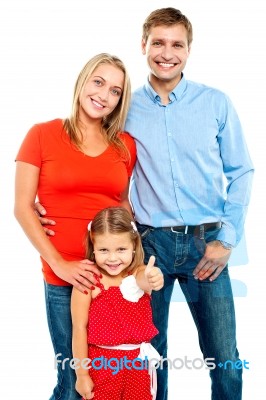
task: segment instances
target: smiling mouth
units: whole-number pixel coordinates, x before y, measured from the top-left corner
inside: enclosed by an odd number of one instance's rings
[[[171,63],[157,62],[158,65],[166,69],[174,67],[174,66],[178,64],[174,63]]]
[[[91,99],[92,102],[97,108],[102,109],[104,108],[104,106],[93,99]]]
[[[119,268],[121,264],[122,263],[118,264],[106,264],[108,268],[112,269],[110,270],[115,270]]]

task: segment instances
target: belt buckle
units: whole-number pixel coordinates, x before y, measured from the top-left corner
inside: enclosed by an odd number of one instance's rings
[[[171,227],[171,232],[176,233],[182,233],[179,231],[174,230],[174,227]],[[185,234],[187,234],[188,230],[188,226],[187,225],[183,227],[185,228],[184,233]]]

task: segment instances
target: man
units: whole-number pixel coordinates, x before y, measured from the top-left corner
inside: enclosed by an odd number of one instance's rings
[[[150,69],[149,77],[145,85],[134,93],[125,129],[135,138],[137,145],[137,160],[131,192],[131,199],[139,231],[142,235],[146,261],[155,254],[157,264],[164,274],[165,284],[163,289],[153,294],[152,298],[154,321],[160,333],[155,338],[153,343],[162,357],[167,357],[167,332],[169,307],[174,284],[177,278],[187,301],[198,331],[200,345],[204,358],[214,358],[217,368],[210,370],[213,400],[240,400],[242,396],[242,369],[218,368],[218,364],[227,360],[238,361],[238,352],[236,345],[234,304],[227,264],[232,248],[236,246],[241,238],[250,192],[253,169],[237,115],[228,97],[218,90],[186,80],[183,73],[190,51],[192,39],[192,27],[190,21],[178,10],[170,7],[153,11],[147,18],[143,26],[142,49]],[[165,400],[167,396],[167,368],[158,371],[158,400]],[[224,193],[224,175],[227,180],[226,197]]]
[[[155,324],[160,332],[153,343],[163,358],[167,358],[167,332],[169,309],[174,283],[178,281],[187,301],[198,331],[200,347],[204,358],[215,359],[216,368],[210,370],[212,385],[212,400],[240,400],[242,396],[242,369],[219,368],[218,364],[230,359],[234,363],[239,360],[236,340],[234,304],[227,264],[232,250],[240,241],[250,195],[253,168],[244,139],[239,119],[229,98],[218,90],[186,80],[183,73],[190,51],[193,36],[191,23],[179,10],[172,8],[163,8],[150,13],[143,26],[142,51],[146,56],[150,72],[148,80],[145,85],[134,93],[125,129],[136,139],[138,157],[131,192],[131,199],[145,251],[146,263],[151,255],[155,255],[157,264],[164,274],[165,284],[163,289],[153,294],[152,301]],[[158,369],[158,400],[167,400],[167,367],[164,362],[164,369]],[[227,180],[226,195],[224,187],[224,176]]]

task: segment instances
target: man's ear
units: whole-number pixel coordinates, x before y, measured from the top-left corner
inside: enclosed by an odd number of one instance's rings
[[[146,53],[146,41],[145,43],[144,39],[142,39],[141,44],[142,54],[145,55]]]

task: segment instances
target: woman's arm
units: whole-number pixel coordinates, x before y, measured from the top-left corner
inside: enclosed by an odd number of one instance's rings
[[[83,292],[87,288],[91,288],[91,284],[96,284],[97,282],[92,276],[91,271],[99,274],[97,269],[89,260],[77,261],[65,261],[47,237],[34,210],[34,206],[39,180],[40,169],[33,165],[25,162],[17,161],[16,169],[15,190],[15,203],[14,214],[29,239],[33,245],[38,251],[43,258],[50,266],[57,276],[73,285],[79,290]]]
[[[136,274],[136,281],[139,287],[143,290],[150,293],[153,290],[157,291],[161,289],[163,287],[164,283],[164,278],[162,273],[160,269],[159,268],[154,266],[155,261],[155,257],[151,256],[147,265],[147,266],[143,265],[138,268]]]
[[[123,193],[121,195],[121,204],[120,202],[121,207],[124,207],[129,212],[132,217],[132,218],[134,221],[132,208],[129,201],[129,187],[130,181],[129,181],[127,186]]]
[[[83,294],[79,291],[73,288],[71,299],[71,309],[73,333],[72,336],[72,346],[73,356],[77,361],[77,367],[75,370],[77,378],[76,385],[76,389],[80,395],[87,399],[93,398],[93,382],[89,375],[89,365],[90,361],[88,358],[88,345],[87,336],[88,316],[91,299],[91,290],[87,295]]]

